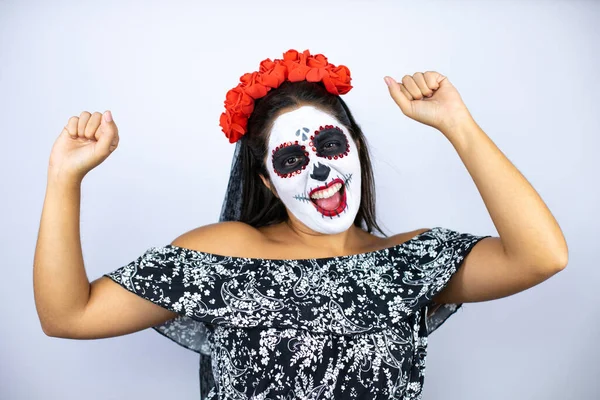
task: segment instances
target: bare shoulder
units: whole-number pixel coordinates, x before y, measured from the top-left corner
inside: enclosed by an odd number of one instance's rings
[[[265,242],[265,237],[259,230],[245,223],[241,222],[232,221],[212,224],[196,228],[181,235],[170,244],[180,247],[209,253],[233,256],[247,256],[253,247],[261,245]]]
[[[421,228],[411,231],[397,234],[389,237],[388,239],[391,246],[399,245],[414,238],[419,235],[428,231],[432,229],[428,228]]]

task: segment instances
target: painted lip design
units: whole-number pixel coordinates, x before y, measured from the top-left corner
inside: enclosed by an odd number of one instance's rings
[[[331,217],[339,215],[344,211],[347,205],[346,190],[343,179],[337,178],[322,186],[320,186],[310,191],[309,196],[310,200],[317,210],[321,215]],[[337,194],[340,191],[340,198],[339,203],[335,209],[325,209],[316,202],[321,199],[327,199]]]

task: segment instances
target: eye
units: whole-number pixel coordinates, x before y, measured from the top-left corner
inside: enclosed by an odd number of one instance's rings
[[[277,174],[284,177],[303,169],[308,165],[309,161],[308,151],[301,145],[297,145],[289,143],[277,148],[273,153],[273,157],[272,162],[273,168]]]
[[[285,160],[284,165],[287,167],[293,167],[300,162],[300,158],[295,156],[291,157],[290,157]]]
[[[313,140],[316,150],[317,155],[320,157],[328,157],[326,158],[334,157],[346,154],[349,148],[348,140],[345,134],[339,127],[328,125],[317,134],[315,135]]]

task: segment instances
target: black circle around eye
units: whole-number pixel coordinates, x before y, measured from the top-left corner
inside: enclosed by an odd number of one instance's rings
[[[273,158],[272,160],[273,168],[278,174],[283,175],[289,174],[299,170],[308,165],[309,160],[308,153],[299,145],[288,145],[280,148],[273,153]]]
[[[339,155],[346,151],[348,144],[348,139],[341,129],[337,127],[330,127],[320,131],[318,135],[315,135],[314,139],[317,155],[321,157],[331,157]]]

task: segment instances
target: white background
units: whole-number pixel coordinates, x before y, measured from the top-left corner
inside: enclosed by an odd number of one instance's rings
[[[85,178],[83,185],[81,231],[88,278],[94,279],[138,257],[147,247],[166,244],[186,231],[217,220],[226,185],[233,148],[217,126],[226,91],[236,85],[241,74],[256,70],[261,59],[278,57],[291,48],[325,54],[332,63],[349,66],[355,88],[345,97],[370,142],[376,173],[379,217],[390,234],[438,225],[475,234],[497,234],[473,182],[450,143],[438,132],[405,117],[389,97],[382,77],[387,74],[397,77],[433,69],[447,75],[458,89],[477,122],[537,189],[563,227],[571,252],[568,269],[535,288],[506,299],[468,305],[431,336],[423,399],[600,399],[600,321],[598,285],[600,275],[597,254],[599,215],[599,139],[600,3],[591,1],[305,1],[248,2],[18,1],[0,0],[0,176],[3,190],[0,199],[0,399],[198,399],[197,356],[150,330],[109,340],[83,341],[48,338],[41,330],[33,302],[32,261],[46,183],[46,169],[52,144],[71,115],[111,109],[120,129],[121,145],[109,159]]]

